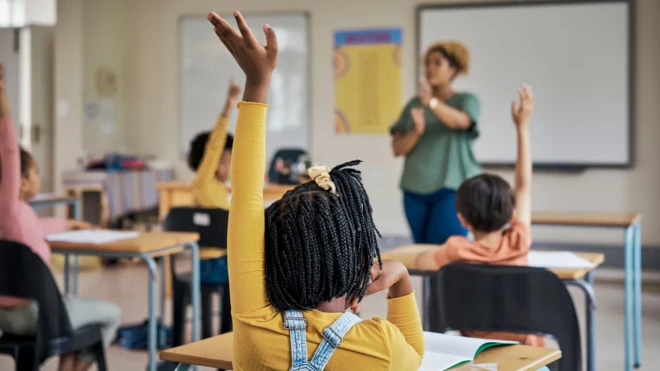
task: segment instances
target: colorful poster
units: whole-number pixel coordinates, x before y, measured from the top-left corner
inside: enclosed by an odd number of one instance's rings
[[[335,48],[333,57],[335,86],[335,124],[336,132],[342,134],[385,134],[402,110],[401,49],[402,33],[401,29],[373,29],[375,30],[335,31]]]

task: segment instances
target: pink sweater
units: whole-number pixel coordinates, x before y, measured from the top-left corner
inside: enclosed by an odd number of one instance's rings
[[[15,133],[13,122],[11,118],[0,118],[0,239],[16,241],[28,246],[49,265],[51,250],[45,239],[45,235],[66,230],[66,221],[53,218],[40,219],[32,207],[27,203],[19,199],[20,183],[21,179],[20,168],[20,152]],[[11,306],[5,298],[0,297],[0,306]]]

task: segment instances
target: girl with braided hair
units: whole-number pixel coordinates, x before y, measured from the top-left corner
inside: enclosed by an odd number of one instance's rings
[[[267,25],[263,26],[268,45],[260,45],[240,14],[235,12],[238,31],[212,11],[208,17],[217,35],[246,74],[243,100],[240,104],[231,165],[232,193],[229,222],[228,256],[234,335],[233,370],[268,370],[416,370],[420,365],[424,351],[422,327],[408,273],[402,263],[380,260],[371,205],[361,182],[360,172],[353,168],[359,161],[350,162],[333,168],[318,167],[310,169],[311,181],[289,192],[263,212],[263,175],[265,171],[265,131],[268,89],[272,72],[276,65],[278,52],[275,32]],[[388,288],[388,318],[359,319],[355,314],[363,297]]]

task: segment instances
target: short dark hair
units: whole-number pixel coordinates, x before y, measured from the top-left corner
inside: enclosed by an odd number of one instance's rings
[[[376,258],[382,267],[377,239],[380,235],[373,222],[370,201],[361,181],[360,171],[350,167],[356,165],[361,161],[354,161],[337,166],[329,172],[335,184],[338,195],[322,189],[313,181],[303,184],[288,192],[280,199],[267,208],[265,212],[265,274],[266,292],[271,303],[276,310],[312,310],[323,302],[342,297],[362,299],[369,281],[371,268]]]
[[[192,171],[197,171],[203,159],[207,143],[210,137],[211,133],[207,131],[198,134],[191,142],[190,146],[190,150],[188,154],[187,162]],[[232,134],[227,133],[224,149],[231,151],[233,147],[234,138]]]
[[[484,173],[464,181],[458,189],[455,203],[456,209],[471,226],[475,230],[481,232],[492,232],[500,229],[510,222],[515,206],[515,197],[512,189],[508,182],[502,178],[496,175]]]

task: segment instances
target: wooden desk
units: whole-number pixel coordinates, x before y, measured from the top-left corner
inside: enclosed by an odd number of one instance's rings
[[[232,369],[233,349],[233,333],[227,333],[221,335],[160,352],[160,359],[181,364],[202,366],[217,369]],[[561,352],[555,349],[531,347],[520,345],[512,345],[492,348],[485,350],[476,357],[476,363],[498,363],[498,371],[513,371],[536,370],[555,361],[561,357]],[[461,366],[453,370],[469,370],[469,366]]]
[[[157,270],[154,258],[176,253],[188,248],[192,249],[192,273],[191,286],[193,314],[193,340],[199,340],[200,294],[199,249],[197,243],[200,236],[196,233],[162,232],[144,232],[136,237],[102,244],[92,244],[61,242],[51,242],[51,248],[54,253],[69,255],[103,256],[117,258],[138,258],[144,260],[150,272],[148,303],[148,325],[149,333],[148,340],[149,362],[149,371],[156,371],[157,365],[157,335],[156,294]],[[161,259],[161,291],[160,314],[164,315],[165,292],[164,273],[168,272],[165,268],[164,259]],[[69,275],[68,266],[65,265],[65,278]]]
[[[413,244],[399,247],[381,253],[382,259],[390,259],[400,261],[414,275],[435,275],[438,270],[427,270],[419,269],[416,265],[417,256],[427,251],[434,251],[439,247],[436,245],[417,245]],[[548,269],[558,276],[561,280],[576,280],[582,278],[593,269],[581,268],[579,269]],[[578,252],[576,254],[588,260],[594,264],[594,268],[600,265],[604,262],[604,254],[598,253],[586,253]]]
[[[233,366],[232,361],[233,357],[234,341],[233,333],[228,333],[160,352],[160,360],[183,364],[231,370]],[[523,345],[511,345],[491,348],[480,353],[475,360],[476,363],[497,363],[498,371],[513,371],[536,370],[561,358],[561,352],[555,349],[531,347]],[[460,366],[453,370],[470,370],[469,366]]]
[[[189,206],[193,205],[192,186],[190,183],[175,181],[156,183],[156,188],[159,192],[159,215],[161,219],[165,217],[170,208],[180,206]],[[293,189],[294,186],[288,185],[266,184],[264,187],[264,201],[271,202],[278,200],[289,190]],[[227,187],[228,192],[231,193],[231,188]]]
[[[642,251],[641,226],[642,215],[638,213],[603,213],[581,212],[534,212],[532,216],[532,224],[536,225],[557,226],[568,226],[586,228],[614,228],[623,230],[625,235],[624,246],[624,308],[625,328],[624,332],[625,364],[625,371],[630,371],[632,367],[638,368],[641,362],[641,272]],[[593,361],[587,359],[587,371],[594,371]]]

